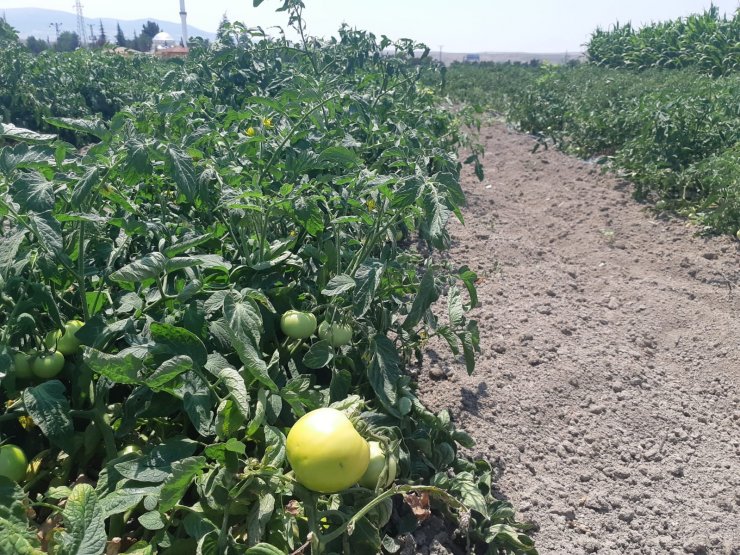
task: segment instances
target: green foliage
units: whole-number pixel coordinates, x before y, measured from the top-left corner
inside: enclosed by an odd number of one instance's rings
[[[18,40],[18,35],[16,30],[2,17],[0,20],[0,43],[4,48],[7,43],[16,43]]]
[[[80,47],[80,38],[75,32],[63,31],[58,37],[54,45],[55,50],[58,52],[71,52]]]
[[[30,52],[34,54],[38,54],[43,51],[49,48],[47,42],[41,39],[38,39],[33,36],[29,36],[26,40],[26,45]]]
[[[58,131],[57,127],[45,121],[48,116],[74,118],[98,116],[108,120],[126,106],[150,98],[169,66],[145,56],[126,57],[107,52],[92,52],[86,49],[80,49],[70,53],[43,52],[36,57],[16,43],[0,50],[0,74],[3,78],[0,82],[0,118],[4,122],[39,131]],[[81,144],[90,137],[77,138],[75,134],[63,132],[61,138]]]
[[[740,227],[740,182],[737,178],[737,159],[740,140],[740,77],[736,74],[715,78],[690,70],[648,70],[641,72],[586,66],[576,67],[548,67],[537,70],[510,66],[483,65],[479,67],[456,65],[448,73],[450,92],[465,100],[501,112],[520,129],[537,137],[543,145],[553,144],[567,152],[606,164],[635,183],[637,197],[666,200],[667,206],[687,215],[707,229],[734,234]]]
[[[652,68],[674,69],[692,67],[713,76],[725,75],[740,69],[740,8],[732,18],[720,17],[719,8],[713,6],[703,13],[667,22],[654,23],[636,30],[630,23],[622,25],[618,24],[606,31],[598,29],[593,33],[587,47],[587,54],[590,61],[599,66],[642,70]]]
[[[476,303],[473,271],[434,264],[430,252],[450,244],[446,225],[463,203],[457,149],[468,140],[460,131],[461,118],[438,107],[439,67],[414,52],[424,48],[406,39],[397,43],[345,27],[327,44],[304,36],[302,45],[267,38],[240,25],[224,25],[215,44],[193,41],[189,60],[176,64],[87,52],[20,57],[1,56],[19,87],[2,91],[9,116],[0,128],[0,397],[2,433],[42,462],[23,492],[0,483],[0,494],[10,507],[11,540],[31,553],[39,540],[27,530],[60,511],[59,528],[44,538],[54,553],[100,553],[107,538],[126,537],[128,553],[287,553],[310,541],[312,553],[372,553],[399,548],[395,538],[419,525],[410,507],[413,494],[432,495],[425,505],[460,528],[460,542],[485,553],[536,553],[509,505],[494,498],[490,465],[458,454],[473,441],[454,427],[446,410],[433,414],[420,403],[406,367],[420,357],[428,338],[441,335],[472,372],[479,341],[477,325],[466,313]],[[391,447],[400,459],[397,485],[378,493],[358,486],[328,497],[309,492],[295,482],[285,457],[285,436],[298,417],[329,404],[349,413],[364,436]],[[86,322],[75,336],[83,345],[54,380],[30,382],[14,375],[14,353],[43,349],[42,337],[72,318]],[[352,323],[352,343],[336,347],[315,337],[294,340],[281,333],[280,316],[290,308],[311,312],[320,320]],[[64,97],[85,81],[106,100],[101,110],[83,96]],[[439,321],[432,309],[443,291],[448,291],[448,317]],[[292,23],[303,30],[299,2],[285,1]],[[30,499],[39,500],[33,522],[19,508]],[[426,246],[421,251],[396,239],[412,233]],[[39,109],[31,95],[49,100],[49,108]],[[85,147],[74,148],[51,128]]]

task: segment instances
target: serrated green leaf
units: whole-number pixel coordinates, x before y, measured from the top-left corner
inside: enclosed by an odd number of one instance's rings
[[[243,377],[233,368],[222,368],[218,374],[219,379],[225,384],[229,392],[229,396],[244,419],[248,419],[250,414],[249,405],[249,397]]]
[[[278,429],[269,425],[265,425],[264,429],[266,446],[264,455],[262,461],[263,465],[280,468],[285,460],[286,438],[284,434]]]
[[[152,338],[156,343],[154,352],[161,354],[169,354],[174,356],[181,355],[187,355],[198,366],[204,366],[208,359],[207,351],[203,342],[200,338],[190,331],[184,328],[165,323],[153,322],[150,326],[150,331]]]
[[[439,294],[435,285],[434,272],[431,267],[426,270],[419,285],[418,291],[415,297],[410,310],[403,324],[403,328],[410,331],[418,324],[432,305],[438,298]]]
[[[332,297],[340,295],[352,289],[356,286],[356,282],[352,277],[346,274],[342,274],[335,276],[328,282],[326,287],[321,292],[323,296]]]
[[[399,354],[393,344],[386,336],[374,335],[370,342],[371,361],[367,369],[368,380],[379,399],[386,409],[392,414],[398,417],[400,415],[396,407],[398,397],[397,386],[401,375]]]
[[[172,462],[172,473],[165,481],[160,494],[159,511],[166,512],[174,508],[176,504],[180,502],[195,477],[200,474],[206,462],[205,457],[189,457],[180,461]]]
[[[319,369],[329,364],[333,357],[333,350],[328,340],[322,340],[313,343],[308,351],[304,356],[303,362],[306,367],[313,369]]]
[[[174,147],[170,146],[166,151],[168,172],[175,182],[179,190],[186,198],[190,203],[194,203],[198,195],[199,189],[194,166],[191,158],[181,151]]]
[[[147,378],[142,382],[155,391],[159,391],[168,383],[181,374],[192,369],[193,365],[192,359],[186,355],[178,355],[165,361]]]
[[[64,531],[60,536],[61,553],[72,555],[100,555],[105,549],[107,538],[103,516],[103,512],[94,489],[88,484],[77,484],[68,499],[62,513],[65,524]]]
[[[146,255],[114,272],[109,276],[111,280],[135,284],[150,279],[156,278],[164,271],[167,261],[166,257],[162,253],[154,252]]]
[[[381,280],[385,267],[383,263],[377,260],[372,259],[363,263],[357,271],[355,276],[356,286],[353,297],[354,305],[354,316],[360,317],[367,313],[375,298],[376,293],[380,285]]]
[[[74,431],[73,425],[69,415],[70,409],[64,385],[58,380],[51,380],[31,388],[26,388],[23,392],[22,397],[25,409],[52,444],[71,453],[72,442]]]
[[[70,203],[73,209],[80,210],[85,202],[89,199],[93,190],[100,183],[100,173],[98,167],[94,167],[89,169],[85,175],[78,181],[73,190]]]
[[[106,377],[115,383],[128,384],[137,384],[141,383],[139,373],[143,367],[143,363],[141,359],[129,354],[108,354],[98,350],[87,347],[83,347],[85,363],[95,372]]]

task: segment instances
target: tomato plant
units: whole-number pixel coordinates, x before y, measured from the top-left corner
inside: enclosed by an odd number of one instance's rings
[[[472,442],[443,411],[432,412],[421,404],[408,365],[420,358],[429,337],[442,337],[472,373],[479,346],[478,327],[467,311],[477,305],[474,271],[440,264],[433,254],[449,245],[448,220],[459,216],[464,197],[457,148],[476,147],[463,125],[468,115],[446,111],[440,105],[443,70],[421,45],[342,27],[334,41],[273,39],[239,24],[225,25],[214,43],[192,39],[187,60],[123,59],[108,53],[51,53],[30,61],[14,47],[0,50],[3,82],[16,83],[0,128],[0,403],[3,435],[44,460],[34,478],[7,498],[13,516],[11,541],[59,551],[67,545],[89,545],[101,552],[113,538],[126,538],[129,551],[176,552],[178,548],[230,555],[254,550],[331,552],[374,553],[400,546],[395,521],[412,531],[417,524],[402,496],[422,492],[435,497],[434,511],[453,526],[466,523],[462,544],[528,554],[534,551],[509,505],[491,494],[491,466],[459,453]],[[342,441],[322,445],[333,457],[317,460],[296,437],[316,410],[347,415],[333,421]],[[370,463],[367,439],[391,446],[398,458],[396,482],[387,488],[354,487]],[[11,369],[15,352],[40,352],[30,369],[44,380],[19,381]],[[108,104],[104,111],[69,91],[92,77],[91,91]],[[426,247],[405,249],[392,239],[399,228]],[[292,23],[303,29],[301,1],[284,2]],[[43,354],[41,340],[49,330],[66,330],[54,339],[55,353]],[[342,333],[316,337],[316,313]],[[24,96],[27,91],[52,100],[48,112]],[[445,299],[451,319],[441,322],[432,312]],[[82,514],[95,516],[95,526],[78,526]],[[42,525],[51,515],[58,524],[53,535]],[[65,83],[53,83],[65,72],[73,73]],[[66,336],[83,345],[62,346]],[[33,499],[35,514],[22,509]]]
[[[25,454],[21,448],[15,445],[10,444],[0,445],[0,475],[14,481],[19,482],[25,477],[28,463]]]

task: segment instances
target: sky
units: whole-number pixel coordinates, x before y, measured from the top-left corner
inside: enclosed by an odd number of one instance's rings
[[[304,0],[309,34],[326,37],[336,33],[337,28],[343,23],[394,38],[408,37],[425,43],[437,51],[441,46],[445,52],[532,52],[536,53],[580,51],[594,29],[599,26],[605,28],[617,21],[642,24],[685,16],[702,11],[710,6],[710,0]],[[254,8],[251,0],[185,0],[189,24],[213,32],[224,14],[231,20],[243,21],[249,26],[287,26],[287,15],[274,12],[283,3],[279,0],[265,0],[259,8]],[[179,0],[83,0],[84,15],[88,18],[108,17],[122,19],[156,18],[162,20],[179,21]],[[3,8],[30,7],[73,11],[74,0],[0,0],[0,12]],[[732,15],[740,6],[740,0],[713,0],[720,11]]]

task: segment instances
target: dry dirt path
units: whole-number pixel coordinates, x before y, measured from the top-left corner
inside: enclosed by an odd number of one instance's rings
[[[499,493],[513,501],[521,519],[534,522],[540,529],[534,533],[541,554],[623,554],[740,553],[740,243],[729,238],[699,238],[681,221],[658,218],[631,199],[627,183],[601,174],[594,166],[551,150],[532,153],[533,140],[496,123],[482,132],[486,145],[486,180],[482,184],[466,173],[466,226],[453,225],[450,258],[457,265],[467,264],[480,275],[480,307],[473,312],[481,327],[482,356],[472,377],[433,344],[418,382],[427,406],[450,409],[460,426],[476,436],[477,452],[500,467]]]

